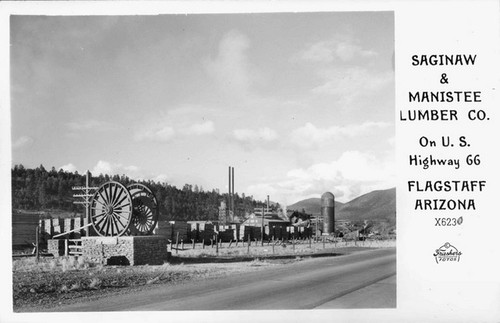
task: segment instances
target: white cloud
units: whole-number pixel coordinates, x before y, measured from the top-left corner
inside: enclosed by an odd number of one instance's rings
[[[169,179],[169,176],[168,176],[164,174],[158,174],[160,175],[156,175],[150,179],[156,182],[162,183],[166,183]]]
[[[344,62],[347,62],[357,58],[370,58],[378,55],[376,52],[370,49],[364,49],[353,40],[351,39],[347,39],[343,40],[337,40],[321,41],[308,46],[307,48],[301,51],[293,57],[293,60],[301,60],[313,62],[330,63],[340,60]]]
[[[136,181],[145,180],[150,180],[161,183],[165,183],[170,180],[170,176],[163,174],[157,174],[144,172],[141,168],[133,165],[126,165],[118,163],[114,163],[102,160],[99,160],[90,172],[95,176],[99,176],[101,174],[105,175],[106,174],[110,176],[117,175],[125,175],[131,179]]]
[[[142,129],[137,131],[134,136],[134,141],[156,141],[165,142],[169,141],[174,138],[175,132],[174,128],[168,126],[165,126],[154,129],[155,130],[149,129]]]
[[[194,124],[193,124],[182,129],[181,132],[188,135],[203,135],[213,133],[215,130],[214,123],[209,120],[202,123]]]
[[[252,80],[246,52],[250,45],[248,37],[238,31],[234,30],[225,34],[220,42],[217,56],[213,59],[207,59],[205,62],[205,68],[208,74],[216,81],[220,88],[226,92],[233,94],[242,94],[246,93]]]
[[[340,136],[345,137],[354,137],[369,134],[378,129],[382,129],[391,125],[385,122],[366,122],[361,124],[353,124],[345,126],[334,126],[327,128],[319,128],[311,123],[306,123],[304,126],[294,130],[290,135],[291,142],[303,148],[311,147],[328,143],[330,141],[334,140]]]
[[[134,141],[152,141],[167,142],[179,137],[179,135],[198,136],[212,134],[215,130],[214,122],[209,120],[201,123],[188,124],[181,121],[177,118],[165,118],[165,121],[162,121],[163,125],[153,126],[148,129],[143,129],[137,130],[134,136]],[[166,123],[177,124],[177,126],[164,125]]]
[[[14,149],[18,149],[24,147],[26,147],[32,145],[34,141],[33,138],[32,138],[28,136],[22,136],[12,143],[12,148]]]
[[[371,154],[355,151],[346,151],[338,159],[328,163],[318,163],[305,168],[292,169],[286,174],[286,178],[276,181],[252,185],[247,188],[247,192],[254,195],[258,198],[263,198],[267,194],[273,195],[275,199],[290,204],[302,199],[312,197],[319,197],[326,191],[332,192],[338,200],[346,202],[361,195],[377,189],[386,189],[395,186],[394,160],[392,156],[388,156],[384,159],[380,159]]]
[[[357,109],[361,106],[368,106],[374,103],[374,97],[381,97],[392,92],[394,77],[393,70],[388,70],[385,66],[387,62],[380,64],[374,58],[378,57],[379,53],[370,48],[366,48],[357,40],[346,36],[342,38],[317,42],[311,45],[292,56],[291,61],[313,63],[307,66],[315,75],[320,82],[312,86],[311,93],[321,96],[331,96],[332,104],[342,108]]]
[[[260,142],[268,142],[276,140],[278,136],[275,130],[265,127],[264,128],[254,129],[256,130],[250,129],[236,129],[232,132],[236,140],[243,142],[255,143]]]
[[[124,174],[131,178],[137,179],[142,177],[140,173],[140,169],[136,166],[130,165],[129,166],[117,163],[111,163],[103,160],[99,160],[98,162],[90,172],[95,176],[102,174],[115,175],[119,175]]]
[[[63,169],[63,171],[71,172],[72,173],[76,171],[77,171],[77,169],[75,165],[71,163],[64,165],[59,167],[59,169]]]
[[[345,105],[352,103],[355,98],[365,97],[377,92],[382,91],[383,88],[391,84],[394,78],[392,71],[380,72],[373,72],[361,67],[352,67],[350,68],[335,68],[322,71],[321,76],[324,80],[323,84],[312,89],[312,93],[320,94],[337,95]]]

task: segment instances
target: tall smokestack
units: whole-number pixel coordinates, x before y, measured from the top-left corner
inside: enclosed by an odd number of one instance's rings
[[[232,178],[232,186],[231,184],[232,190],[232,206],[233,218],[234,216],[235,209],[234,192],[234,167],[231,167],[232,171],[231,180]]]
[[[232,193],[231,186],[231,166],[229,166],[228,173],[228,193],[227,210],[227,215],[229,215],[229,210],[233,209],[232,208],[232,204],[231,193]]]
[[[269,195],[267,195],[267,213],[269,213],[269,208],[270,204]]]

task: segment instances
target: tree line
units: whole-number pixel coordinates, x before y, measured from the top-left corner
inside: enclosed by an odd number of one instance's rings
[[[42,164],[34,169],[26,168],[21,163],[11,168],[12,186],[12,209],[17,210],[42,211],[57,210],[75,213],[83,213],[83,206],[74,203],[73,194],[80,192],[73,191],[72,187],[85,185],[86,176],[77,172],[71,172],[53,167],[47,171]],[[116,181],[126,186],[132,183],[140,183],[149,187],[154,193],[157,198],[161,220],[218,220],[220,201],[227,201],[228,194],[220,194],[218,190],[205,191],[201,186],[186,184],[180,189],[175,186],[150,180],[133,181],[127,175],[116,175],[100,174],[96,176],[89,174],[89,185],[97,187],[109,181]],[[254,200],[252,196],[241,196],[236,193],[234,197],[236,209],[236,215],[241,217],[252,212],[254,208],[263,206],[264,202]]]

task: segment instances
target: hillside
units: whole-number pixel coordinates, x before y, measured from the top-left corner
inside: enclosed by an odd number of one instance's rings
[[[368,220],[381,220],[386,221],[392,224],[395,224],[396,214],[396,192],[395,188],[384,190],[379,190],[368,193],[358,197],[346,203],[335,202],[335,220],[349,220],[354,222]],[[287,209],[293,209],[302,210],[303,207],[306,211],[306,212],[315,215],[320,214],[321,202],[320,198],[312,198],[308,199],[305,199],[287,207]]]
[[[54,166],[48,171],[41,165],[34,169],[26,168],[22,165],[15,165],[11,171],[12,195],[12,202],[13,216],[20,213],[27,214],[34,212],[38,218],[37,212],[41,212],[45,215],[57,216],[78,213],[83,211],[82,206],[72,203],[76,200],[72,196],[79,191],[73,191],[71,187],[84,185],[86,179],[84,175],[65,171],[61,169],[57,171]],[[218,219],[220,201],[227,200],[227,194],[220,194],[218,190],[206,191],[196,185],[185,184],[181,189],[168,184],[152,181],[137,181],[148,186],[154,193],[158,202],[159,213],[162,220],[214,220]],[[126,176],[102,174],[94,176],[90,173],[89,185],[97,187],[108,181],[116,181],[126,186],[135,182]],[[235,204],[239,213],[251,212],[255,208],[266,204],[251,197],[245,197],[235,194]]]
[[[321,199],[319,198],[310,198],[308,199],[302,200],[293,204],[289,206],[287,206],[287,210],[293,210],[302,211],[303,208],[308,214],[317,215],[321,214]],[[335,208],[336,210],[343,206],[343,203],[336,201],[335,202]]]
[[[353,221],[368,220],[385,220],[391,223],[395,223],[396,213],[396,188],[391,188],[392,189],[374,191],[361,196],[343,205],[336,214],[336,218],[340,220],[349,220]]]

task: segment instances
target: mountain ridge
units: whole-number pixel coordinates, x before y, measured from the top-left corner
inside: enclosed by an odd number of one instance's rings
[[[335,201],[335,220],[363,221],[368,220],[384,221],[395,225],[396,215],[396,188],[381,190],[376,190],[362,195],[348,202],[344,203]],[[287,207],[287,209],[300,211],[303,209],[308,213],[314,215],[321,215],[321,198],[309,198],[297,202]]]

